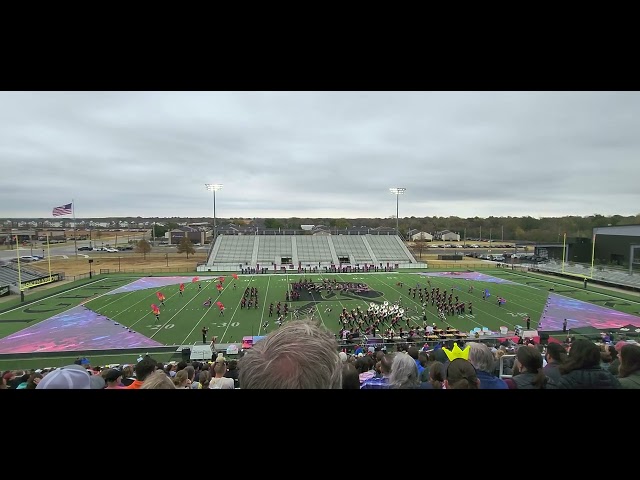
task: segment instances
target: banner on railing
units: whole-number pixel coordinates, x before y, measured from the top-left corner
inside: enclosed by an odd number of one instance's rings
[[[52,275],[31,280],[27,281],[21,282],[20,286],[22,291],[23,290],[35,287],[41,285],[61,280],[60,279],[59,274],[52,274]]]

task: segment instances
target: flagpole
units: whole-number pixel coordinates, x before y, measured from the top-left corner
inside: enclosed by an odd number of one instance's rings
[[[73,198],[72,200],[72,210],[74,222],[74,239],[75,257],[77,261],[77,238],[76,223],[75,206],[75,202]]]
[[[566,231],[563,236],[563,244],[562,263],[562,273],[564,273],[565,260],[566,246]]]
[[[591,273],[590,278],[593,279],[594,262],[595,254],[595,247],[596,235],[594,232],[592,240],[592,250],[591,269]]]

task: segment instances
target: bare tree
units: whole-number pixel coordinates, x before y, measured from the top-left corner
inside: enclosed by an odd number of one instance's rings
[[[142,239],[137,244],[136,249],[135,247],[135,252],[139,253],[143,253],[143,259],[146,259],[146,254],[150,252],[151,252],[151,247],[150,243],[146,240]]]
[[[195,250],[191,241],[187,236],[184,236],[180,242],[177,247],[177,253],[186,253],[188,259],[189,254],[195,254]]]

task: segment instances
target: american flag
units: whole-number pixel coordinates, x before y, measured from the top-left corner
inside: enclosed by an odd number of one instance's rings
[[[54,207],[52,213],[53,216],[59,216],[72,214],[72,203],[70,203],[65,205],[57,207]]]

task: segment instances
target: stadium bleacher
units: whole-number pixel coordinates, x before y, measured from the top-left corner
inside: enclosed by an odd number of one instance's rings
[[[208,267],[224,265],[280,265],[285,263],[294,265],[305,264],[349,264],[356,265],[386,263],[414,264],[418,263],[397,235],[367,235],[254,235],[250,236],[232,235],[220,235],[206,263]]]

